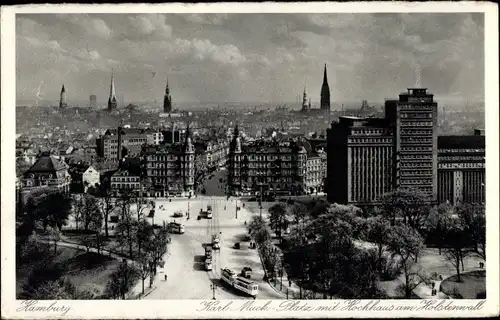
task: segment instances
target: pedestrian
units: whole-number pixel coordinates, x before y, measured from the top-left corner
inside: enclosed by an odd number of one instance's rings
[[[164,277],[165,283],[167,280],[167,275],[165,273]]]
[[[291,280],[288,280],[289,284],[289,286],[290,288],[292,284]]]

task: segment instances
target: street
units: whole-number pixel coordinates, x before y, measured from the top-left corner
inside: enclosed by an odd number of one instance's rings
[[[164,258],[165,264],[164,272],[168,275],[168,280],[164,281],[163,275],[159,276],[156,284],[157,288],[144,299],[212,299],[213,293],[211,287],[212,282],[216,285],[215,295],[216,299],[253,299],[243,293],[235,290],[220,281],[221,268],[228,268],[239,273],[243,267],[250,267],[253,271],[251,279],[259,285],[259,293],[256,299],[282,299],[281,295],[276,292],[268,283],[263,281],[264,273],[257,251],[249,248],[249,242],[244,242],[243,238],[246,233],[245,221],[249,222],[252,215],[256,213],[253,207],[247,205],[243,208],[242,202],[234,198],[228,199],[224,197],[204,197],[200,196],[195,199],[185,200],[187,199],[156,200],[154,224],[162,224],[163,220],[168,223],[173,221],[185,224],[185,234],[171,234],[172,241]],[[209,271],[204,271],[204,244],[211,242],[212,234],[220,233],[220,250],[213,251],[213,270]],[[207,205],[212,205],[213,219],[204,218],[197,220],[200,209],[206,210]],[[181,218],[174,218],[173,213],[181,210],[185,215]],[[232,248],[237,241],[241,243],[240,249]],[[238,211],[236,219],[236,206],[242,208]],[[188,210],[190,218],[186,219]]]

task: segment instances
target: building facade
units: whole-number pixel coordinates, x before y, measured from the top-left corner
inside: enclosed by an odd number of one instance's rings
[[[71,177],[68,172],[68,165],[63,161],[47,153],[42,153],[41,155],[31,168],[26,171],[23,175],[21,190],[21,198],[24,203],[30,194],[37,191],[46,190],[50,192],[57,192],[66,193],[70,191]]]
[[[385,119],[348,117],[339,117],[339,122],[332,123],[331,128],[327,131],[328,151],[327,164],[328,177],[327,186],[327,198],[331,203],[351,204],[360,206],[369,205],[377,202],[379,197],[394,188],[394,134]]]
[[[188,128],[184,142],[171,144],[165,143],[158,145],[143,145],[141,155],[141,170],[143,177],[145,194],[149,197],[194,196],[195,192],[194,188],[195,164],[195,151]]]
[[[340,117],[339,121],[331,123],[331,128],[327,130],[328,141],[327,174],[327,198],[331,202],[361,206],[373,206],[379,203],[380,196],[397,188],[417,189],[427,196],[431,203],[449,202],[455,204],[462,202],[483,202],[485,173],[484,150],[485,142],[481,131],[477,131],[475,136],[437,136],[437,104],[427,90],[410,88],[407,93],[400,94],[399,100],[386,101],[385,118]]]
[[[433,201],[437,201],[437,113],[438,107],[431,94],[427,93],[427,89],[423,88],[409,88],[407,93],[403,93],[399,95],[399,100],[392,100],[386,101],[386,118],[389,122],[389,125],[394,128],[395,138],[395,152],[396,157],[395,162],[396,166],[395,185],[400,188],[409,188],[418,189],[429,197]]]
[[[438,199],[439,203],[449,202],[454,205],[465,202],[470,203],[483,203],[485,200],[485,137],[482,135],[474,135],[470,136],[438,136]]]
[[[124,169],[119,169],[111,175],[110,181],[110,185],[112,193],[116,195],[121,194],[125,192],[132,193],[139,193],[141,189],[141,178],[139,174],[136,174]]]
[[[306,170],[305,191],[306,194],[313,194],[322,193],[324,190],[324,186],[326,175],[326,160],[327,162],[326,152],[322,150],[312,150],[308,154],[306,166]]]
[[[134,156],[140,155],[142,149],[142,145],[148,144],[148,141],[155,143],[161,139],[160,133],[152,129],[128,128],[119,127],[116,129],[108,129],[103,136],[96,140],[98,152],[99,156],[104,158],[121,160],[125,155]]]
[[[307,163],[307,152],[303,145],[297,141],[288,141],[262,140],[246,143],[242,143],[238,129],[236,127],[233,139],[230,146],[230,150],[228,162],[228,193],[235,195],[249,195],[256,194],[262,191],[263,194],[276,195],[282,194],[291,195],[306,194]]]

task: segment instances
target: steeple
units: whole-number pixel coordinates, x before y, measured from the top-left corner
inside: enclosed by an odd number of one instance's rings
[[[307,111],[308,109],[307,98],[306,87],[304,87],[303,96],[302,105],[302,109],[300,110],[304,111]]]
[[[108,101],[108,111],[111,111],[117,108],[117,101],[115,89],[114,76],[114,70],[112,69],[111,83],[110,86],[110,93]]]
[[[324,70],[324,74],[322,87],[321,92],[321,97],[320,108],[323,110],[330,110],[330,91],[328,83],[327,74],[327,68],[325,63]]]
[[[67,107],[66,97],[66,93],[64,84],[63,83],[60,95],[60,100],[59,107],[62,109]]]
[[[172,111],[172,101],[169,88],[168,77],[165,91],[163,108],[163,112],[166,113],[171,113]]]

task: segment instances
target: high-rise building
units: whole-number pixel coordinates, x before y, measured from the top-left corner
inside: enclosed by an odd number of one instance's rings
[[[97,106],[97,99],[96,95],[90,95],[89,100],[89,107],[92,108],[96,108]]]
[[[327,76],[327,68],[325,63],[324,69],[324,73],[323,82],[321,90],[321,96],[320,109],[329,111],[331,107],[330,106],[330,91]]]
[[[64,84],[63,83],[61,91],[60,96],[59,108],[64,109],[67,107],[66,97],[66,93]]]
[[[172,111],[172,99],[170,93],[168,81],[167,79],[167,83],[164,97],[163,112],[166,113],[171,113]]]
[[[340,117],[339,122],[333,122],[328,130],[327,185],[328,201],[361,206],[377,205],[381,195],[397,188],[416,189],[427,195],[431,202],[448,202],[455,204],[462,202],[475,203],[484,202],[485,192],[485,138],[482,131],[476,131],[474,136],[436,136],[437,104],[427,90],[410,88],[407,93],[400,94],[399,100],[386,101],[385,118],[372,118]]]
[[[117,109],[118,104],[117,101],[115,89],[114,76],[114,72],[112,71],[111,83],[110,88],[110,93],[108,101],[108,111],[111,111]]]
[[[394,188],[393,172],[394,168],[394,137],[391,129],[388,125],[386,119],[372,118],[362,118],[346,116],[341,116],[338,122],[333,122],[327,132],[327,178],[326,187],[328,200],[333,203],[350,204],[361,206],[370,205],[377,202],[380,196]]]
[[[399,100],[387,100],[385,106],[385,114],[390,126],[394,128],[395,140],[395,161],[396,166],[395,179],[395,186],[401,188],[411,188],[418,189],[429,197],[432,201],[437,201],[437,115],[438,107],[431,94],[427,93],[427,89],[423,88],[409,88],[408,91],[399,95]]]

